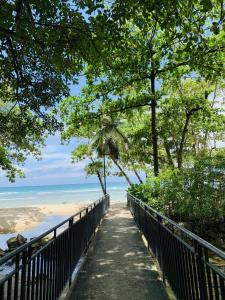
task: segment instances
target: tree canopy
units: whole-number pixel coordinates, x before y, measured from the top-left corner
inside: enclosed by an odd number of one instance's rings
[[[78,76],[83,69],[85,63],[94,59],[96,55],[95,37],[93,28],[83,12],[84,4],[68,1],[31,1],[17,0],[13,1],[3,0],[1,4],[0,17],[0,99],[1,103],[0,116],[1,131],[0,138],[1,155],[0,162],[2,169],[9,171],[11,180],[15,177],[13,162],[23,162],[28,153],[36,153],[43,142],[43,136],[47,133],[52,133],[62,128],[62,124],[56,116],[55,112],[49,113],[57,104],[59,100],[69,95],[69,85],[77,82]]]
[[[12,146],[25,156],[25,151],[34,152],[38,145],[43,144],[43,137],[46,132],[51,133],[62,128],[62,123],[56,113],[59,100],[64,99],[60,105],[60,114],[65,126],[63,138],[81,137],[89,140],[102,129],[102,123],[105,117],[110,116],[113,121],[123,119],[123,124],[121,132],[130,145],[128,151],[124,150],[122,141],[106,140],[119,149],[120,166],[130,171],[153,169],[155,176],[166,166],[182,168],[199,148],[206,148],[213,139],[222,139],[223,115],[211,98],[214,90],[223,90],[225,41],[225,21],[224,4],[222,0],[130,1],[33,1],[32,3],[22,0],[11,1],[3,0],[0,21],[0,84],[2,107],[0,115],[2,127],[2,146],[10,159]],[[87,82],[80,95],[75,97],[70,95],[69,85],[76,82],[81,73]],[[15,143],[15,133],[8,136],[9,145],[4,144],[6,133],[10,124],[17,124],[19,142]]]

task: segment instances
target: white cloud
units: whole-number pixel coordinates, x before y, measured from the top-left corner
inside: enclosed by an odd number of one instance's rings
[[[61,184],[72,183],[74,178],[76,178],[76,181],[83,182],[87,179],[84,171],[84,167],[88,161],[82,161],[76,164],[72,164],[71,159],[71,152],[78,143],[78,141],[74,140],[68,145],[62,145],[60,142],[60,136],[58,132],[55,136],[50,136],[46,141],[46,146],[42,150],[42,159],[38,161],[31,156],[29,156],[25,164],[22,168],[26,175],[26,179],[17,179],[15,184],[9,183],[4,173],[0,171],[0,177],[1,179],[0,186],[11,186],[36,185]]]

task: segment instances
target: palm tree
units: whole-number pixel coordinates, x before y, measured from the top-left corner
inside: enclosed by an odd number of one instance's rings
[[[128,149],[129,141],[119,128],[119,127],[122,123],[121,121],[117,120],[113,120],[112,118],[108,117],[104,117],[102,121],[102,125],[101,127],[96,134],[92,141],[92,148],[95,148],[97,152],[100,157],[106,155],[108,155],[112,160],[118,168],[125,178],[129,185],[131,185],[131,181],[127,174],[122,167],[118,160],[119,160],[119,149],[118,145],[119,143],[123,145],[126,151],[128,151]],[[141,183],[142,183],[141,179],[135,168],[133,168],[135,174]]]
[[[88,159],[91,161],[90,163],[86,165],[84,169],[85,169],[86,173],[88,176],[96,174],[98,178],[100,185],[102,189],[103,194],[106,194],[106,191],[105,186],[103,180],[103,163],[99,160],[93,157],[92,155],[92,151],[90,151],[90,148],[88,144],[83,143],[83,144],[78,145],[72,152],[72,162],[75,163],[76,163],[83,160],[87,158]]]

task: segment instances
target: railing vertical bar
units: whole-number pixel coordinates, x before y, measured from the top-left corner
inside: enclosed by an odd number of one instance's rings
[[[53,287],[52,300],[56,298],[56,288],[57,284],[56,286],[57,278],[57,242],[55,238],[54,240],[54,244],[53,253],[54,257],[53,272]]]
[[[190,274],[189,272],[190,281],[192,282],[190,282],[192,293],[192,298],[193,300],[197,299],[196,297],[196,293],[194,280],[193,271],[193,265],[192,254],[189,250],[187,253],[188,257],[189,270]]]
[[[219,300],[220,296],[219,298],[218,282],[217,279],[217,275],[213,270],[213,283],[215,295],[215,299],[218,300]]]
[[[12,290],[12,278],[10,278],[8,279],[7,290],[7,300],[11,300]]]
[[[47,249],[49,248],[46,248],[43,253],[43,261],[44,259],[43,264],[44,262],[43,271],[43,300],[46,300],[46,292],[47,276],[47,266],[48,262],[47,255]]]
[[[220,276],[220,281],[219,279],[220,285],[220,289],[221,299],[224,300],[225,300],[225,288],[224,281]]]
[[[31,300],[33,300],[35,295],[36,277],[35,279],[36,271],[36,258],[33,258],[32,261],[32,273],[31,277],[32,275],[31,284]]]
[[[28,249],[28,255],[27,259],[28,261],[27,276],[27,284],[26,299],[29,300],[30,300],[30,289],[31,281],[30,283],[31,279],[31,258],[32,252],[32,248],[31,245]]]
[[[56,258],[57,256],[56,263],[56,272],[55,287],[56,295],[55,293],[55,298],[59,297],[58,296],[60,283],[60,279],[59,275],[60,273],[59,269],[60,269],[59,263],[60,247],[60,243],[61,237],[58,237],[56,241],[57,245],[56,252]]]
[[[179,249],[178,253],[180,269],[180,272],[179,272],[181,280],[181,291],[180,289],[181,295],[181,299],[188,299],[187,285],[186,280],[185,272],[184,255],[183,250],[183,246],[178,240],[178,249]]]
[[[206,265],[206,273],[208,289],[208,295],[210,300],[214,299],[213,298],[212,280],[211,272],[210,271],[210,267],[209,269],[208,265]],[[208,256],[208,252],[207,248],[204,247],[204,252],[205,260],[208,264],[209,260]]]
[[[64,257],[62,260],[61,258],[63,254],[64,244],[64,236],[61,236],[60,254],[60,294],[61,292],[61,288],[63,284],[64,270]]]
[[[186,246],[181,247],[183,248],[184,259],[184,263],[185,267],[184,269],[186,282],[187,293],[189,296],[189,297],[193,299],[192,295],[192,291],[190,283],[189,271],[189,267],[187,253],[188,252],[186,248],[184,247]]]
[[[39,272],[40,268],[40,254],[37,255],[36,266],[36,282],[35,295],[35,299],[38,300],[39,300],[39,286],[40,276]]]
[[[19,275],[19,269],[20,255],[21,254],[17,253],[15,259],[15,268],[16,272],[15,274],[14,289],[14,300],[18,300],[18,291]]]
[[[52,247],[53,243],[52,242],[49,246],[49,257],[48,272],[48,276],[49,280],[48,278],[47,293],[47,299],[49,300],[53,299],[51,297],[53,291],[52,290],[52,283],[53,285],[52,277],[53,273],[52,275],[52,266],[53,262],[52,251]]]
[[[0,287],[0,300],[4,300],[4,290],[5,286],[3,283]]]
[[[196,255],[197,256],[195,252],[194,254],[192,254],[193,269],[193,273],[194,277],[193,275],[195,282],[195,287],[196,297],[198,300],[200,296],[199,295],[200,291],[199,293],[199,282],[197,270],[197,259]]]
[[[68,272],[67,274],[68,260],[69,256],[68,253],[67,242],[66,244],[67,238],[66,240],[68,233],[68,231],[65,231],[67,232],[63,235],[64,249],[66,250],[64,250],[67,254],[68,255],[64,256],[63,271],[63,287],[65,282],[66,282],[67,276]]]
[[[26,264],[27,260],[27,251],[23,251],[22,256],[22,263],[21,280],[21,284],[20,299],[23,300],[24,300],[26,296],[25,296],[26,280],[26,276],[27,262]]]
[[[51,299],[50,298],[49,292],[51,284],[50,276],[51,272],[50,274],[51,260],[51,256],[50,252],[51,248],[51,246],[50,244],[48,248],[47,246],[47,282],[46,291],[46,295],[45,299],[47,300]]]
[[[40,255],[40,281],[39,290],[40,288],[39,299],[42,300],[43,300],[43,274],[44,276],[43,271],[43,262],[44,264],[43,259],[43,252],[41,252]]]

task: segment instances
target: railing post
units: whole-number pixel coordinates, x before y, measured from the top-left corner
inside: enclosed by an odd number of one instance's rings
[[[199,285],[200,297],[202,299],[207,299],[207,294],[206,289],[207,289],[205,272],[204,263],[204,255],[202,247],[195,239],[193,242],[196,255],[197,268],[198,280]]]
[[[21,300],[25,299],[25,295],[26,279],[27,263],[27,250],[26,250],[22,252],[22,266],[21,281],[21,285],[20,298]]]
[[[69,278],[69,286],[71,286],[72,280],[72,257],[73,253],[72,252],[73,246],[72,242],[73,242],[71,238],[71,229],[74,222],[74,220],[72,217],[69,221],[69,233],[68,237],[69,241],[68,239],[69,247],[69,273],[70,271]]]
[[[14,299],[17,299],[18,297],[18,293],[19,277],[19,269],[20,259],[20,255],[21,254],[17,253],[15,259],[15,268],[16,272],[15,274],[14,289]]]
[[[0,286],[0,300],[4,300],[4,284]]]
[[[144,228],[145,232],[144,231],[145,235],[145,236],[147,243],[148,251],[150,249],[149,240],[147,237],[148,228],[147,230],[148,226],[147,213],[147,208],[148,207],[144,206],[145,214],[145,230]]]
[[[159,248],[158,246],[159,251],[158,255],[159,259],[158,259],[162,273],[164,285],[165,283],[165,279],[164,266],[162,250],[162,244],[161,231],[162,217],[159,215],[157,215],[158,227],[158,232],[159,244]]]

